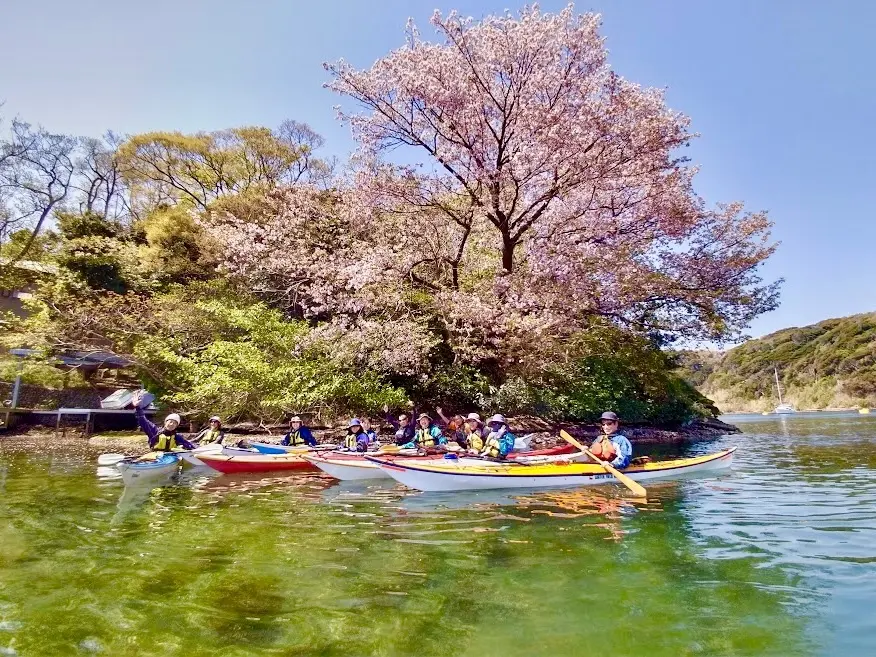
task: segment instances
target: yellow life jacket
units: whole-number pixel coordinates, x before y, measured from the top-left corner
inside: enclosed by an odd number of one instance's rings
[[[290,432],[290,437],[289,442],[290,446],[296,446],[306,444],[305,439],[301,435],[300,427],[299,429],[293,432]]]
[[[152,448],[153,451],[172,451],[177,449],[178,447],[176,440],[176,434],[168,435],[163,432],[158,432],[156,443]]]
[[[491,435],[486,441],[485,446],[487,450],[486,455],[493,458],[499,458],[501,451],[500,444],[499,440],[495,437]]]
[[[469,448],[475,450],[480,451],[484,448],[484,443],[483,438],[479,431],[476,430],[466,435],[466,439],[469,445]]]
[[[415,435],[415,442],[424,447],[433,446],[436,444],[436,438],[431,433],[432,426],[425,429],[421,428],[417,428]]]
[[[345,439],[344,444],[346,448],[352,451],[357,450],[359,433],[348,433]]]
[[[222,429],[215,430],[211,429],[207,429],[204,433],[201,439],[201,443],[208,444],[218,442],[222,433]]]

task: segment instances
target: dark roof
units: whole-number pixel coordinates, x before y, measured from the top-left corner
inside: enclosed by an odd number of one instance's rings
[[[132,361],[112,353],[101,351],[71,351],[54,357],[55,363],[70,367],[91,368],[123,368],[132,365]],[[15,356],[24,358],[36,355],[38,351],[31,349],[11,349],[10,353]]]

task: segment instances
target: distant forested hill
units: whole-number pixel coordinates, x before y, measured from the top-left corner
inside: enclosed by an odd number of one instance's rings
[[[876,407],[876,313],[866,313],[847,317],[827,320],[806,327],[785,329],[758,339],[751,340],[726,352],[702,351],[679,351],[680,373],[701,392],[713,400],[722,412],[771,410],[778,402],[772,368],[778,368],[784,397],[799,409],[816,408]]]

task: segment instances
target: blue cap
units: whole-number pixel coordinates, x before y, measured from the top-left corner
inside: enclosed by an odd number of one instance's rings
[[[358,418],[355,418],[351,419],[348,425],[348,428],[356,426],[361,426],[361,422]]]

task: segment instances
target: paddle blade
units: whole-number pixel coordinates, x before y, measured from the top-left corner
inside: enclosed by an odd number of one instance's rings
[[[121,461],[126,458],[124,454],[112,453],[106,453],[99,456],[97,460],[98,465],[103,466],[115,465]]]

